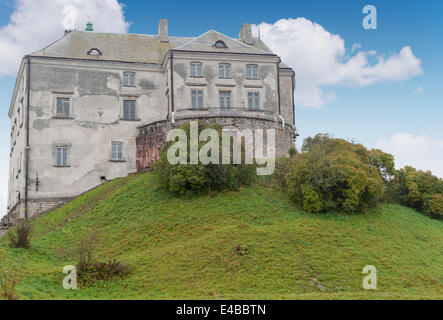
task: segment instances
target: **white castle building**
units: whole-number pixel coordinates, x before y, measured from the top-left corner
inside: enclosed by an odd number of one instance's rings
[[[168,35],[167,20],[160,20],[158,35],[114,34],[89,31],[66,31],[62,38],[39,51],[24,57],[19,70],[9,113],[12,125],[9,176],[8,213],[2,220],[2,224],[13,224],[19,219],[25,219],[66,203],[75,197],[107,181],[146,169],[157,158],[164,139],[164,130],[192,119],[220,123],[229,128],[277,128],[276,148],[278,155],[286,155],[295,138],[294,111],[294,97],[295,79],[293,70],[281,63],[281,59],[267,47],[262,40],[252,37],[251,25],[243,25],[238,40],[211,30],[197,37],[172,37]]]

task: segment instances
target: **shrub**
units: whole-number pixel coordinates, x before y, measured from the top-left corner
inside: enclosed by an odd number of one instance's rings
[[[290,148],[288,154],[289,152],[289,157],[291,158],[297,154],[298,153],[296,148],[294,146],[290,146],[292,147]]]
[[[9,232],[8,234],[9,238],[10,246],[14,248],[20,248],[29,249],[30,247],[30,237],[32,232],[32,228],[31,224],[27,221],[23,221],[18,224],[18,225],[15,231],[16,232]]]
[[[130,268],[128,264],[124,264],[119,261],[115,259],[112,259],[107,262],[94,262],[86,265],[84,264],[77,266],[77,274],[80,281],[83,285],[87,285],[98,281],[107,281],[117,277],[124,277],[130,273]]]
[[[415,209],[428,215],[435,217],[441,217],[441,199],[443,196],[443,180],[433,175],[430,171],[424,172],[409,166],[406,167],[395,172],[395,176],[388,184],[388,188],[390,200]]]
[[[179,127],[187,133],[187,164],[170,164],[167,158],[168,149],[176,142],[169,142],[166,147],[161,153],[160,160],[155,163],[154,168],[154,172],[158,179],[160,187],[175,194],[196,193],[208,193],[212,191],[231,190],[236,190],[239,186],[248,184],[254,180],[255,174],[255,166],[242,164],[236,165],[232,164],[226,165],[222,164],[202,164],[199,159],[198,164],[189,164],[190,160],[190,125],[189,123]],[[209,128],[217,131],[219,139],[219,163],[221,163],[222,155],[222,127],[219,125],[209,125],[203,122],[198,122],[198,135],[202,131]],[[199,142],[198,148],[199,152],[207,142]],[[244,145],[242,142],[242,158],[244,158]],[[232,163],[232,153],[231,155],[231,163]]]
[[[321,135],[311,139],[303,145],[305,152],[295,155],[291,161],[289,171],[286,175],[287,190],[291,199],[305,210],[311,212],[324,212],[335,211],[348,212],[365,211],[370,207],[374,207],[382,197],[384,184],[378,168],[371,163],[369,151],[361,145],[348,142],[341,139],[333,139],[326,135]]]
[[[443,194],[434,194],[429,201],[430,214],[433,216],[440,218],[443,218]]]
[[[87,233],[80,241],[76,249],[77,261],[77,274],[79,281],[82,285],[86,286],[97,281],[107,281],[114,277],[123,277],[130,273],[130,269],[129,265],[121,263],[115,259],[112,259],[107,262],[99,262],[96,258],[98,251],[98,247],[101,240],[99,236],[99,231],[95,228]]]

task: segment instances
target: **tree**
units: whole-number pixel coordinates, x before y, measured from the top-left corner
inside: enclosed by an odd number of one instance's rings
[[[359,144],[354,144],[341,139],[333,139],[326,135],[318,135],[314,138],[309,138],[304,145],[304,152],[296,155],[292,158],[290,168],[286,178],[287,188],[290,198],[305,210],[311,212],[327,212],[331,211],[350,212],[364,212],[367,208],[375,206],[382,197],[384,185],[383,180],[376,166],[370,163],[370,153],[365,147]]]

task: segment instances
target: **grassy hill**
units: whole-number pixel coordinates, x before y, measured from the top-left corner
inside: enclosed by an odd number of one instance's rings
[[[314,215],[298,211],[269,179],[237,191],[201,197],[176,199],[157,190],[154,177],[150,174],[143,174],[113,181],[76,199],[71,204],[33,220],[34,231],[31,250],[8,248],[6,236],[0,240],[0,251],[6,260],[0,261],[0,268],[12,265],[22,265],[23,280],[17,287],[18,296],[23,299],[253,299],[382,299],[443,298],[443,223],[429,218],[408,208],[395,205],[383,205],[365,215]],[[133,270],[130,276],[123,279],[97,283],[90,287],[67,291],[62,288],[63,266],[75,263],[74,259],[58,254],[62,251],[71,249],[91,226],[97,226],[101,233],[99,256],[102,261],[114,257],[131,265]],[[369,291],[362,289],[362,270],[365,265],[376,265],[378,274],[378,289]]]

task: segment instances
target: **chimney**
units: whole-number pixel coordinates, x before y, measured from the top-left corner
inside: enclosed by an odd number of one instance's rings
[[[243,24],[243,25],[240,31],[240,40],[244,42],[246,44],[251,45],[253,44],[252,29],[250,24]]]
[[[168,35],[168,20],[166,19],[160,19],[158,27],[158,31],[159,37],[161,42],[169,42]]]

